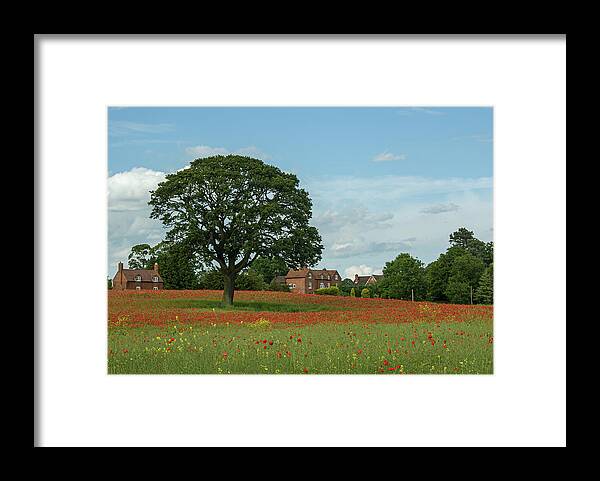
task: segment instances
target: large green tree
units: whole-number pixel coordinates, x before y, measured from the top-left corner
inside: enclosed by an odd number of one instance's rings
[[[413,291],[415,300],[421,300],[425,298],[427,290],[426,285],[424,264],[420,260],[413,257],[407,253],[401,253],[392,262],[387,262],[383,270],[384,278],[378,282],[380,290],[385,297],[401,299],[411,299]]]
[[[235,281],[239,273],[251,266],[258,257],[280,257],[292,268],[313,265],[320,260],[323,247],[317,229],[309,225],[312,212],[312,203],[307,192],[299,187],[299,181],[295,175],[284,172],[257,159],[235,155],[195,159],[188,167],[166,177],[151,194],[152,218],[160,219],[168,229],[167,237],[169,241],[185,241],[186,246],[204,262],[215,266],[224,277],[224,289],[223,300],[226,305],[233,305]]]

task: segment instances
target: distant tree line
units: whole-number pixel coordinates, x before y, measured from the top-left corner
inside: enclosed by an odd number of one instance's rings
[[[407,253],[401,253],[394,259],[386,263],[383,269],[383,278],[376,283],[359,287],[350,279],[343,279],[335,290],[326,290],[321,294],[368,297],[373,297],[467,304],[471,302],[479,304],[493,304],[493,242],[484,242],[476,238],[473,232],[463,227],[449,235],[449,248],[434,261],[427,265]],[[204,266],[183,243],[162,242],[154,246],[140,244],[133,247],[128,257],[129,268],[151,269],[157,262],[166,289],[204,289],[223,290],[225,280],[220,270]],[[260,290],[289,291],[287,285],[276,281],[276,276],[285,276],[289,270],[285,261],[277,257],[258,257],[251,267],[242,271],[235,280],[235,290]]]
[[[448,250],[426,266],[418,259],[407,253],[402,253],[386,264],[383,270],[383,280],[365,287],[369,290],[366,296],[412,300],[466,304],[470,303],[493,304],[493,242],[484,242],[476,238],[473,232],[463,227],[450,235]],[[344,280],[341,287],[342,295],[354,286],[352,281]],[[361,292],[363,298],[365,293]]]

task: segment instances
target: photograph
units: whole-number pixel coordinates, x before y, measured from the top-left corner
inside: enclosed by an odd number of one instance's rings
[[[489,375],[494,373],[494,297],[493,106],[357,106],[329,107],[193,106],[185,107],[108,105],[107,124],[107,366],[108,375],[128,374],[421,375]]]

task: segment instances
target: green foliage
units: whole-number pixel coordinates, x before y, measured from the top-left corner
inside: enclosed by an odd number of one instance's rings
[[[268,285],[277,276],[285,276],[289,270],[284,260],[278,257],[258,257],[252,264],[252,269],[263,277],[263,279]]]
[[[386,295],[385,294],[382,283],[383,279],[379,281],[371,284],[370,283],[368,289],[370,290],[371,296],[371,297],[376,298],[382,298]]]
[[[134,269],[153,269],[155,263],[159,263],[159,270],[160,274],[163,279],[165,289],[198,289],[198,274],[202,269],[202,265],[192,251],[188,243],[182,242],[166,242],[161,242],[154,246],[147,244],[140,244],[133,246],[128,257],[128,267]]]
[[[152,269],[156,261],[157,263],[157,253],[155,249],[146,243],[133,246],[129,255],[128,256],[128,267],[131,269]]]
[[[455,259],[467,253],[465,249],[461,247],[449,247],[447,251],[439,256],[437,260],[428,265],[425,272],[428,289],[427,296],[428,300],[439,302],[448,301],[446,290],[448,286],[449,279],[452,273],[452,266]]]
[[[160,274],[163,279],[165,289],[199,289],[198,276],[200,267],[189,246],[185,242],[180,243],[161,243],[154,247],[154,251],[156,254],[156,261],[159,265],[159,270]]]
[[[350,292],[350,296],[352,297],[356,297],[355,288],[353,287]]]
[[[370,298],[371,296],[371,294],[369,288],[363,288],[361,291],[361,298]]]
[[[463,255],[462,255],[455,258],[450,270],[450,276],[449,280],[454,279],[458,281],[464,282],[473,287],[477,286],[481,276],[485,270],[485,266],[482,260],[468,253]]]
[[[259,274],[252,269],[248,269],[247,271],[242,273],[238,275],[235,281],[235,288],[239,290],[249,290],[253,291],[266,290],[268,285],[265,283],[261,274]]]
[[[332,286],[330,287],[322,288],[315,290],[315,294],[322,295],[331,295],[336,296],[340,295],[340,291],[338,287],[336,286]]]
[[[493,262],[493,242],[485,243],[475,237],[473,232],[463,227],[461,227],[449,236],[451,247],[458,247],[462,248],[475,257],[476,257],[483,261],[486,267]]]
[[[480,279],[479,284],[475,292],[475,298],[477,303],[484,304],[493,304],[493,264],[492,264],[486,268],[482,275]]]
[[[341,281],[338,285],[341,295],[345,296],[349,296],[351,292],[354,287],[354,282],[350,279],[346,278]]]
[[[290,289],[287,284],[283,283],[277,282],[275,278],[268,284],[267,290],[271,291],[284,292],[290,292]]]
[[[407,300],[412,299],[412,291],[414,291],[414,300],[424,300],[427,292],[427,285],[424,265],[420,260],[413,257],[407,253],[401,253],[392,262],[387,262],[383,270],[384,278],[378,284],[383,296],[389,298],[403,299]]]
[[[449,281],[445,291],[445,294],[447,298],[451,303],[466,304],[470,303],[471,289],[470,285],[459,278],[451,278]]]
[[[267,289],[267,285],[262,278],[262,276],[250,269],[246,272],[243,272],[238,275],[235,280],[235,288],[239,290],[253,290],[255,291]],[[199,289],[218,290],[224,290],[225,277],[219,270],[213,269],[203,273],[200,277],[199,282]]]
[[[112,289],[113,287],[112,283],[112,279],[108,278],[107,279],[107,287],[108,289]]]
[[[224,303],[233,304],[234,282],[236,277],[259,257],[280,258],[289,266],[295,268],[305,265],[314,265],[320,260],[323,247],[317,229],[308,225],[312,214],[312,203],[307,192],[299,187],[299,181],[295,175],[284,172],[257,159],[235,155],[202,158],[192,161],[189,167],[168,175],[151,194],[149,203],[152,207],[151,218],[160,219],[168,230],[167,239],[171,241],[185,240],[195,254],[206,264],[216,264],[225,278]]]

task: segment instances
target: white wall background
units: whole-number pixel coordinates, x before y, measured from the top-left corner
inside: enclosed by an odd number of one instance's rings
[[[465,39],[429,38],[265,40],[201,38],[151,39],[89,39],[40,37],[37,46],[39,90],[38,107],[39,241],[38,318],[39,414],[38,444],[45,446],[215,445],[426,446],[564,445],[566,441],[566,181],[566,39]],[[106,371],[106,304],[105,287],[107,219],[106,107],[110,105],[322,105],[495,106],[494,238],[495,242],[495,374],[491,376],[279,376],[107,376]],[[65,288],[54,279],[67,263],[85,265],[87,280]]]

